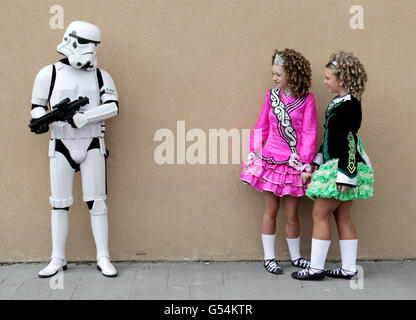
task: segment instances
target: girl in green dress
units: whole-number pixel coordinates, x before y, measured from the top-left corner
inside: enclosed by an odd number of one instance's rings
[[[366,71],[358,59],[351,53],[340,51],[331,55],[330,59],[326,66],[324,82],[329,92],[337,94],[326,109],[326,115],[324,141],[314,159],[314,174],[306,192],[307,196],[315,201],[312,214],[313,220],[313,229],[310,267],[298,272],[291,273],[293,278],[301,280],[320,280],[326,276],[346,279],[350,279],[357,274],[356,265],[356,259],[358,242],[357,234],[351,219],[351,207],[354,199],[366,199],[371,197],[373,192],[373,171],[370,161],[363,148],[361,140],[357,135],[362,120],[361,99],[367,79]],[[333,213],[338,229],[342,263],[342,267],[332,270],[324,271],[325,262],[331,239],[330,218]]]

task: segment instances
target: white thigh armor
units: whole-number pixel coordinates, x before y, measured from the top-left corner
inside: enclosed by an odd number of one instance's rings
[[[73,185],[74,172],[80,170],[82,179],[83,201],[106,200],[106,176],[105,149],[102,147],[104,142],[102,138],[91,138],[89,139],[58,139],[50,141],[50,176],[51,188],[50,205],[56,208],[63,208],[71,206],[73,203],[72,189]]]
[[[57,208],[63,208],[70,207],[73,203],[72,188],[73,190],[73,181],[75,169],[72,167],[66,158],[65,155],[60,152],[55,152],[56,141],[52,139],[49,143],[50,152],[49,150],[50,162],[50,179],[51,195],[49,199],[52,207]]]
[[[83,201],[91,201],[106,200],[106,167],[104,154],[99,149],[95,148],[88,151],[85,160],[80,164],[80,168],[82,179]]]

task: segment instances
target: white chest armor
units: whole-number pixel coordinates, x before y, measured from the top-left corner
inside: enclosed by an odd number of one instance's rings
[[[67,97],[72,101],[78,99],[78,97],[89,97],[89,104],[81,107],[79,111],[85,111],[97,107],[100,103],[100,94],[96,71],[88,71],[81,69],[77,69],[59,62],[55,64],[56,70],[56,77],[54,86],[50,100],[50,104],[52,107]],[[57,121],[51,124],[51,137],[55,139],[66,139],[87,138],[104,136],[104,121],[87,124],[81,128],[74,128],[66,122]]]

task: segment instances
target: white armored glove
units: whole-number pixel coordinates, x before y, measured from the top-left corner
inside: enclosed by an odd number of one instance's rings
[[[76,112],[72,119],[72,121],[70,121],[71,126],[75,128],[80,128],[87,124],[88,122],[87,116],[82,112]]]
[[[80,128],[84,126],[88,123],[92,123],[105,120],[118,114],[118,105],[116,101],[110,101],[100,105],[94,108],[88,110],[76,112],[72,118],[68,121],[72,127],[76,128]]]

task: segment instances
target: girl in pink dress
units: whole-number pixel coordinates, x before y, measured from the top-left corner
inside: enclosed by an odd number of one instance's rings
[[[300,256],[300,238],[298,212],[299,197],[304,196],[308,181],[312,172],[311,164],[315,154],[317,130],[317,118],[314,97],[309,91],[311,84],[311,71],[309,61],[298,52],[291,49],[275,50],[272,60],[272,74],[276,87],[267,92],[259,117],[249,140],[249,159],[243,163],[240,178],[243,182],[264,193],[265,201],[265,210],[262,222],[262,240],[264,251],[264,265],[267,271],[276,274],[281,274],[282,270],[275,256],[275,245],[276,219],[280,204],[280,198],[284,197],[285,204],[284,211],[286,220],[285,231],[292,263],[295,266],[304,268],[309,267],[309,261]]]

